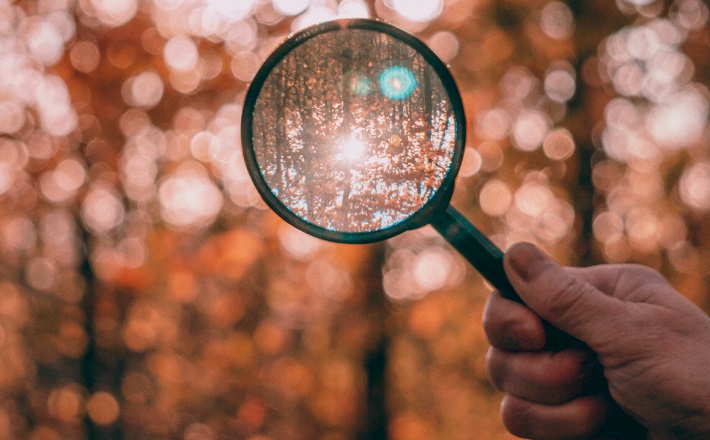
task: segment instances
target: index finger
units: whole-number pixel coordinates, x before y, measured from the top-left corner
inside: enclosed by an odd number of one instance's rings
[[[546,333],[541,319],[525,305],[505,298],[496,290],[491,293],[487,301],[483,314],[483,326],[490,343],[498,349],[506,351],[536,351],[542,349],[546,342]]]

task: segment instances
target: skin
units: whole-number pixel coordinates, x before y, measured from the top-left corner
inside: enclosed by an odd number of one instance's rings
[[[501,408],[502,421],[513,435],[535,439],[710,439],[710,318],[700,309],[681,295],[656,271],[639,265],[603,265],[586,268],[563,268],[530,244],[519,244],[508,250],[503,264],[511,283],[526,305],[505,299],[497,292],[492,292],[485,309],[483,319],[485,330],[491,344],[487,360],[488,373],[493,384],[504,393]],[[582,342],[576,343],[548,341],[543,320]]]

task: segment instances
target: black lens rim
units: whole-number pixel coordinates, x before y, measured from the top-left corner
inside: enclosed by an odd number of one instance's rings
[[[344,243],[369,243],[388,239],[405,231],[418,228],[428,224],[449,205],[456,177],[462,162],[465,142],[465,113],[459,90],[448,68],[428,46],[416,37],[394,26],[378,20],[364,19],[339,19],[310,26],[292,35],[269,56],[256,74],[247,92],[244,103],[241,124],[241,139],[244,158],[248,172],[259,193],[270,208],[289,224],[311,235],[330,241]],[[440,187],[428,202],[408,218],[385,229],[365,232],[346,232],[329,230],[304,220],[294,213],[274,195],[262,175],[253,147],[253,120],[255,106],[262,88],[271,72],[292,50],[316,36],[343,29],[363,29],[385,33],[411,47],[427,61],[439,77],[448,95],[454,114],[456,135],[451,165]]]

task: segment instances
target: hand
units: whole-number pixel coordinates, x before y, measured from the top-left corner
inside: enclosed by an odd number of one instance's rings
[[[562,268],[530,244],[519,244],[510,249],[504,258],[504,266],[511,283],[527,306],[505,299],[494,291],[484,310],[484,326],[492,346],[488,354],[488,371],[493,384],[505,393],[501,406],[502,418],[509,431],[517,436],[541,439],[595,438],[602,432],[615,438],[629,438],[629,433],[613,435],[618,428],[615,412],[618,408],[645,428],[649,439],[710,439],[710,317],[681,295],[657,271],[637,265],[604,265],[586,268]],[[587,346],[547,350],[543,320],[584,342]]]

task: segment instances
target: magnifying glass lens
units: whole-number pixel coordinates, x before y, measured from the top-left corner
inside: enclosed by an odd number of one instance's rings
[[[418,51],[390,34],[370,29],[342,27],[336,30],[320,33],[292,46],[274,58],[254,102],[251,136],[252,151],[262,179],[268,189],[288,211],[307,223],[325,230],[346,233],[366,233],[385,230],[404,221],[421,209],[433,198],[452,169],[457,147],[457,122],[450,96],[436,71]]]
[[[335,241],[361,243],[383,240],[406,230],[430,224],[507,298],[522,302],[504,272],[502,251],[450,204],[454,181],[462,159],[465,134],[463,105],[454,81],[445,65],[422,42],[392,26],[374,20],[344,20],[320,24],[293,35],[268,58],[257,74],[247,93],[242,118],[242,141],[245,160],[251,177],[267,204],[289,223],[317,237]],[[565,344],[572,338],[558,331],[559,338],[548,332],[548,340],[556,339]]]

